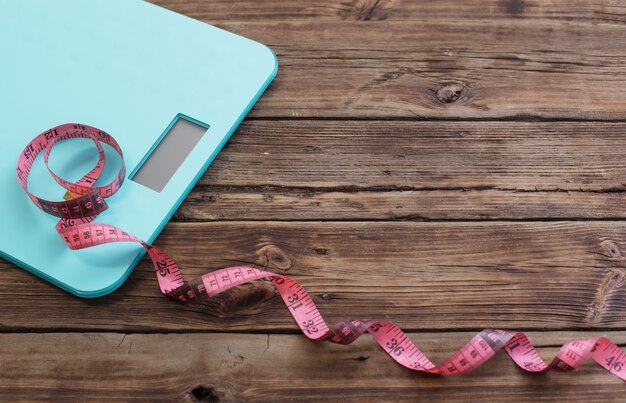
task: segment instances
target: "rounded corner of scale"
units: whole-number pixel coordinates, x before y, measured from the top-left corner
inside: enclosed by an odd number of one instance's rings
[[[260,42],[252,41],[255,44],[260,48],[262,53],[264,57],[264,63],[267,63],[268,67],[267,80],[267,84],[273,80],[276,76],[278,72],[278,58],[276,54],[272,48],[265,44]]]
[[[74,295],[81,298],[92,299],[102,297],[112,293],[120,287],[124,283],[127,278],[129,273],[125,273],[112,283],[105,286],[101,288],[79,288],[76,286],[70,286],[67,284],[62,284],[55,281],[51,281],[56,285],[60,287]]]
[[[278,58],[276,54],[273,49],[268,46],[264,44],[260,44],[267,50],[267,52],[271,60],[272,66],[272,71],[270,74],[270,79],[272,79],[277,75],[278,69]]]

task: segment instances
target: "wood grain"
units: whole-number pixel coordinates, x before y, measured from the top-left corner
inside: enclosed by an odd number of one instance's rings
[[[179,220],[285,220],[424,219],[623,219],[626,211],[624,180],[626,172],[623,162],[623,152],[626,148],[623,123],[531,122],[400,122],[326,121],[256,121],[242,125],[187,199],[175,217]]]
[[[270,45],[279,56],[280,74],[177,213],[156,242],[180,262],[187,279],[219,267],[251,263],[293,276],[310,290],[315,302],[330,321],[356,316],[384,318],[398,322],[434,360],[442,359],[483,327],[529,329],[544,358],[551,358],[565,340],[604,334],[626,346],[625,184],[626,54],[626,4],[610,0],[440,0],[436,2],[391,0],[254,1],[156,0],[158,4]],[[529,375],[518,370],[503,353],[472,375],[448,378],[415,375],[397,366],[367,337],[348,347],[309,342],[300,334],[270,283],[257,281],[219,296],[204,306],[183,306],[160,296],[149,262],[144,259],[120,290],[97,300],[78,299],[4,261],[0,261],[0,401],[62,400],[67,401],[155,400],[218,401],[264,400],[333,401],[505,400],[620,401],[624,384],[590,362],[572,374]]]
[[[377,221],[394,220],[428,221],[445,220],[566,220],[570,219],[619,220],[626,218],[626,196],[624,192],[536,191],[527,192],[512,190],[481,189],[453,190],[326,190],[322,188],[284,188],[275,186],[235,187],[206,186],[196,188],[186,199],[174,216],[174,221],[244,221],[248,220],[297,221],[323,220],[328,221],[367,220]]]
[[[626,329],[625,247],[626,225],[622,222],[541,222],[447,223],[357,222],[315,223],[234,222],[224,223],[169,224],[158,240],[157,246],[163,247],[179,262],[188,280],[213,269],[242,264],[256,264],[294,277],[308,289],[317,305],[331,322],[353,316],[391,319],[407,330],[424,331],[486,327],[537,329],[595,328],[602,329]],[[242,287],[214,299],[207,306],[181,305],[160,296],[150,262],[144,261],[118,292],[96,300],[73,298],[51,285],[7,264],[2,265],[3,280],[0,284],[1,327],[3,331],[81,329],[139,331],[213,331],[296,332],[297,328],[271,285],[263,282]]]
[[[353,190],[486,189],[528,191],[624,191],[626,172],[623,158],[626,142],[624,123],[528,122],[465,122],[299,121],[255,121],[244,124],[232,138],[200,181],[200,186],[258,186],[348,188]]]
[[[613,1],[577,2],[554,1],[532,2],[518,0],[457,2],[450,0],[433,5],[424,2],[367,0],[352,2],[292,2],[287,6],[274,2],[192,2],[186,1],[161,1],[166,6],[267,44],[275,50],[279,58],[280,72],[270,91],[261,100],[250,115],[256,117],[457,118],[517,118],[521,117],[587,119],[624,119],[626,100],[626,72],[624,38],[626,34],[624,6]]]
[[[199,182],[203,186],[261,186],[343,188],[359,190],[389,189],[393,190],[448,189],[466,190],[492,188],[499,190],[623,191],[626,168],[623,163],[623,154],[626,149],[626,123],[593,123],[555,122],[547,123],[525,122],[401,122],[278,121],[264,122],[255,121],[243,125]]]
[[[253,0],[238,0],[236,5],[216,0],[153,0],[152,2],[194,18],[214,23],[223,22],[303,21],[331,21],[340,22],[348,20],[362,21],[369,23],[376,21],[410,21],[414,22],[427,21],[434,19],[452,20],[464,15],[465,20],[486,22],[492,20],[516,18],[538,20],[554,20],[561,23],[570,22],[594,24],[623,22],[626,6],[619,1],[603,0],[555,0],[533,1],[504,0],[467,0],[460,2],[453,0],[440,0],[435,3],[401,0],[353,0],[349,1],[333,0],[318,0],[314,2],[303,0],[292,0],[287,3],[280,0],[265,0],[261,2]]]
[[[510,400],[535,402],[539,399],[563,401],[606,401],[623,394],[623,383],[592,362],[588,362],[572,373],[527,374],[518,369],[503,352],[469,375],[444,378],[415,374],[398,366],[367,335],[348,347],[309,342],[304,336],[286,335],[198,334],[163,334],[61,333],[45,334],[0,335],[0,366],[6,371],[0,379],[0,399],[7,401],[35,401],[49,400],[95,401],[130,400],[211,402],[252,400],[262,401],[451,401],[465,400],[468,396],[481,401],[500,401],[505,397]],[[442,360],[469,339],[473,333],[411,333],[411,338],[434,360]],[[529,334],[544,359],[552,359],[562,341],[592,336],[586,332],[545,332]],[[623,332],[604,333],[623,346],[626,342]]]

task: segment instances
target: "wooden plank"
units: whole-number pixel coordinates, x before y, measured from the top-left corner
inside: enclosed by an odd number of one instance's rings
[[[626,219],[626,194],[622,192],[596,192],[562,191],[527,192],[489,189],[444,190],[337,191],[314,188],[251,187],[195,187],[173,218],[177,221],[266,220],[288,221],[293,220],[418,220],[524,220],[543,219],[547,220],[590,219]]]
[[[200,181],[200,185],[305,187],[346,188],[350,190],[485,189],[528,191],[544,190],[573,191],[623,191],[626,168],[623,162],[626,149],[626,137],[623,123],[533,122],[437,122],[331,121],[254,121],[242,125]]]
[[[392,319],[406,330],[465,329],[492,327],[519,329],[626,328],[625,222],[476,222],[421,223],[407,222],[291,222],[175,223],[169,225],[156,242],[178,260],[188,280],[216,268],[253,263],[292,276],[305,286],[322,312],[330,322],[351,317]],[[65,292],[9,264],[2,264],[3,280],[0,284],[0,326],[4,331],[81,329],[137,331],[234,331],[293,332],[298,330],[271,284],[262,282],[244,286],[213,299],[207,306],[183,305],[160,296],[152,266],[144,260],[118,292],[96,300],[69,298]]]
[[[446,378],[415,374],[398,366],[367,335],[348,347],[309,342],[303,336],[285,335],[203,334],[162,334],[59,333],[55,334],[0,334],[0,399],[4,401],[41,400],[85,401],[147,399],[155,401],[239,401],[251,399],[265,401],[361,401],[365,400],[386,401],[455,401],[463,399],[529,401],[549,398],[561,401],[618,401],[623,394],[624,383],[590,361],[572,373],[529,374],[519,370],[503,352],[471,374]],[[474,335],[467,333],[422,333],[409,335],[432,359],[442,360]],[[589,332],[545,332],[531,335],[544,359],[551,359],[563,341],[592,336]],[[610,332],[607,336],[624,345],[626,340],[623,332]]]
[[[626,215],[624,184],[626,169],[622,161],[626,143],[622,123],[530,122],[512,124],[508,122],[374,122],[352,121],[256,121],[244,123],[189,196],[175,218],[180,220],[259,220],[454,219],[622,219]]]
[[[279,0],[266,0],[262,2],[251,0],[239,0],[235,3],[216,0],[151,0],[154,3],[197,19],[209,21],[213,23],[239,21],[248,22],[271,21],[297,21],[318,20],[338,21],[353,20],[373,22],[382,20],[391,21],[429,21],[433,19],[458,19],[462,14],[469,20],[476,19],[484,22],[493,19],[517,17],[524,19],[552,19],[580,23],[614,23],[623,22],[626,8],[621,2],[602,0],[545,0],[541,1],[491,0],[468,0],[461,2],[453,0],[440,0],[434,3],[412,1],[366,0],[347,1],[335,0],[318,0],[314,2],[303,0],[292,0],[287,3]]]
[[[316,5],[300,2],[276,14],[274,1],[266,6],[232,2],[218,4],[187,1],[167,2],[163,4],[269,45],[277,52],[281,67],[276,82],[251,113],[254,117],[465,118],[513,118],[526,117],[584,119],[625,119],[626,94],[620,88],[626,87],[626,47],[622,39],[626,31],[622,7],[603,1],[590,2],[587,6],[577,1],[575,7],[564,1],[543,4],[523,1],[490,2],[486,5],[477,0],[462,8],[453,0],[423,12],[430,5],[408,6],[409,2],[357,2],[353,5]],[[315,17],[316,10],[336,16],[321,18]],[[267,20],[262,17],[274,13],[275,18]]]

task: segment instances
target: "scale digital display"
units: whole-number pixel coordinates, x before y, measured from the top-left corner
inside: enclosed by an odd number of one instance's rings
[[[179,167],[191,152],[199,141],[208,132],[208,127],[192,121],[184,116],[178,115],[159,141],[157,145],[143,162],[140,167],[130,179],[151,189],[157,192],[161,192],[165,187]]]

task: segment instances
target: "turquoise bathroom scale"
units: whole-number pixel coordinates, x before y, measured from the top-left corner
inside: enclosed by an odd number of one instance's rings
[[[78,296],[97,297],[109,293],[122,284],[145,252],[140,245],[131,243],[109,244],[82,250],[69,250],[55,230],[56,218],[44,213],[31,203],[16,180],[15,167],[20,153],[31,139],[50,128],[65,123],[80,123],[96,127],[111,134],[123,149],[127,171],[126,179],[119,192],[107,200],[109,208],[95,220],[116,226],[148,242],[152,242],[278,71],[273,51],[264,45],[139,0],[0,0],[0,256]],[[51,167],[66,180],[76,180],[89,171],[97,159],[97,150],[89,140],[78,139],[59,143],[50,156]],[[38,196],[52,200],[61,200],[65,191],[48,175],[40,155],[29,177],[29,190]],[[102,182],[119,167],[119,156],[107,148],[107,164]]]

